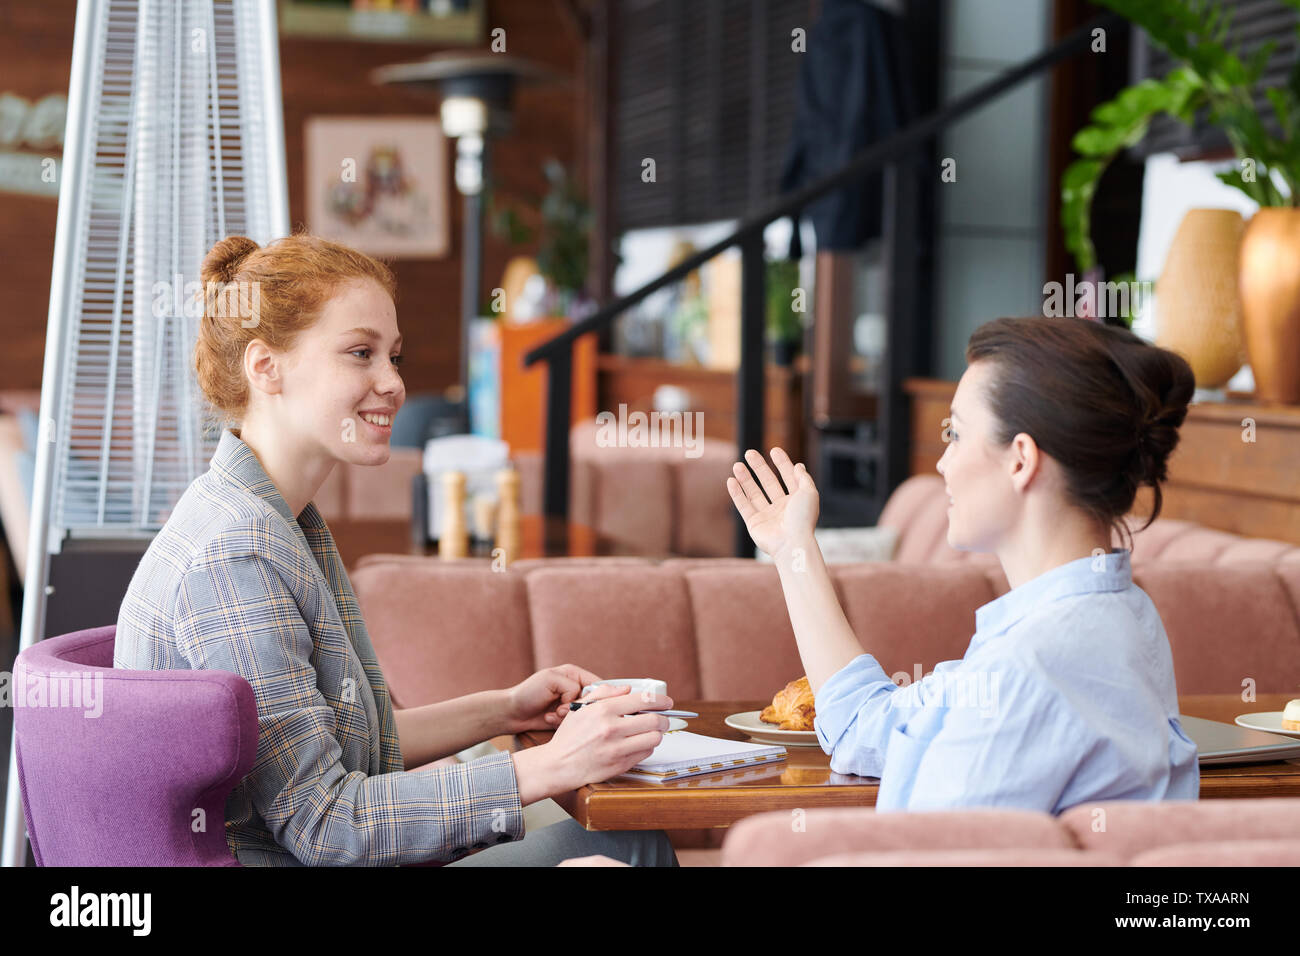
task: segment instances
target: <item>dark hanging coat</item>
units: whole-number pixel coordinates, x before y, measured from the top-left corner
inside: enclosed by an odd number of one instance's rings
[[[840,168],[865,147],[881,141],[913,119],[909,82],[900,73],[900,64],[908,63],[905,29],[898,17],[862,0],[824,0],[823,13],[809,35],[799,79],[795,119],[780,184],[783,193],[798,189]],[[819,249],[853,250],[882,233],[882,173],[876,173],[834,192],[805,208],[814,225]]]

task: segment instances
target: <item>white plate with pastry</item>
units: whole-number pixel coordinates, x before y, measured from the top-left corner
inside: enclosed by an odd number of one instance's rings
[[[782,730],[776,725],[762,721],[759,717],[761,711],[755,710],[730,715],[723,720],[726,725],[745,734],[758,742],[788,746],[820,746],[815,731]]]
[[[795,746],[819,746],[814,726],[815,714],[815,696],[806,675],[788,683],[774,696],[770,705],[762,710],[731,715],[725,719],[726,725],[742,732],[759,742]]]
[[[1250,729],[1300,738],[1300,727],[1288,728],[1283,726],[1284,711],[1274,711],[1272,712],[1259,712],[1239,715],[1234,719],[1237,725]]]

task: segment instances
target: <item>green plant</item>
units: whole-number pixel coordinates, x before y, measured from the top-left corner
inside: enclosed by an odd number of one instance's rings
[[[797,260],[781,259],[768,262],[766,268],[766,326],[769,339],[776,341],[797,341],[802,337],[803,327],[798,314],[794,310],[794,293],[799,285],[799,264]]]
[[[583,292],[587,279],[589,251],[588,236],[592,221],[592,212],[581,191],[561,162],[551,158],[542,167],[550,189],[542,198],[529,197],[526,203],[540,217],[540,228],[535,230],[526,225],[517,208],[500,203],[494,190],[488,193],[488,211],[494,231],[516,246],[538,241],[536,257],[539,271],[562,298],[571,298]]]
[[[1190,126],[1201,111],[1224,130],[1240,162],[1238,170],[1217,174],[1222,181],[1239,189],[1262,206],[1294,205],[1300,201],[1300,76],[1299,62],[1284,87],[1264,90],[1282,131],[1281,139],[1271,135],[1255,107],[1252,95],[1276,45],[1268,42],[1246,60],[1225,46],[1231,13],[1214,0],[1096,0],[1142,28],[1151,40],[1180,62],[1162,79],[1146,79],[1092,110],[1091,123],[1077,132],[1071,144],[1080,157],[1064,170],[1061,182],[1061,217],[1065,244],[1083,272],[1096,268],[1096,253],[1090,238],[1091,205],[1100,177],[1119,151],[1142,141],[1152,119],[1163,112]],[[1287,196],[1274,183],[1274,174],[1285,183]],[[1286,4],[1300,10],[1300,0],[1283,0]]]

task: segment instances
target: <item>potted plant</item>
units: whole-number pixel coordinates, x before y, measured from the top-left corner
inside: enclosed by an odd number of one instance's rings
[[[488,192],[486,211],[494,231],[513,244],[536,243],[535,258],[520,256],[509,261],[500,285],[501,304],[493,308],[494,315],[504,314],[506,321],[496,323],[499,343],[497,362],[500,403],[500,437],[516,452],[542,449],[544,441],[547,369],[542,366],[524,367],[521,360],[530,351],[555,337],[589,314],[595,305],[586,293],[588,265],[588,235],[593,215],[582,193],[562,163],[551,158],[542,167],[549,188],[542,198],[526,197],[518,203],[504,203],[494,190]],[[571,401],[573,423],[596,415],[596,334],[587,332],[573,343],[570,356],[572,370]]]
[[[1241,190],[1261,207],[1247,226],[1241,242],[1238,271],[1242,326],[1260,400],[1300,403],[1300,209],[1300,151],[1293,146],[1300,131],[1300,64],[1283,87],[1264,90],[1282,134],[1274,137],[1254,106],[1253,95],[1276,45],[1268,43],[1245,61],[1225,46],[1230,14],[1224,6],[1210,0],[1097,0],[1143,29],[1154,43],[1168,52],[1179,64],[1163,78],[1143,80],[1092,110],[1091,123],[1075,135],[1072,145],[1080,157],[1066,168],[1061,181],[1062,225],[1066,245],[1084,272],[1096,270],[1096,254],[1089,237],[1091,203],[1103,171],[1119,151],[1142,140],[1153,117],[1164,113],[1190,126],[1202,112],[1224,131],[1238,159],[1238,169],[1218,174],[1222,181]],[[1300,10],[1300,0],[1283,0],[1288,5]]]
[[[526,287],[526,301],[512,304],[509,310],[517,320],[548,316],[579,317],[590,309],[591,303],[585,292],[589,260],[588,237],[592,221],[592,212],[581,191],[561,162],[551,158],[542,167],[550,189],[540,200],[532,199],[528,203],[541,221],[538,230],[528,227],[515,207],[498,203],[494,192],[488,198],[493,230],[515,246],[538,240],[535,267],[545,284]]]
[[[766,273],[766,328],[774,363],[783,366],[790,366],[802,346],[803,326],[799,315],[794,308],[794,294],[799,285],[799,261],[791,259],[781,259],[767,262]]]

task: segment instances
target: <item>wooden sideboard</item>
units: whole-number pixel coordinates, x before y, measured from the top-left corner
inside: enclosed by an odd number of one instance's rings
[[[1227,401],[1193,403],[1180,430],[1180,441],[1169,462],[1169,479],[1163,486],[1162,517],[1181,519],[1243,535],[1300,543],[1300,407],[1256,404],[1249,395],[1229,393]],[[911,474],[936,474],[935,466],[944,451],[943,426],[957,383],[917,378],[903,382],[911,404]],[[1142,488],[1133,513],[1144,518],[1151,513],[1152,489]]]

